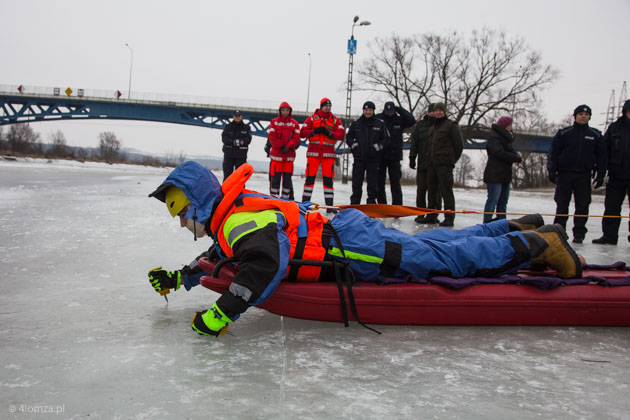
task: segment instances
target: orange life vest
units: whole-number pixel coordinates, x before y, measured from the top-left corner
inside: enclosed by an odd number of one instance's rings
[[[322,244],[323,227],[329,220],[318,212],[310,212],[293,201],[286,201],[243,188],[245,184],[253,173],[253,168],[248,162],[242,165],[227,178],[222,185],[223,198],[217,207],[211,219],[210,228],[216,243],[227,257],[233,257],[233,251],[223,233],[223,228],[228,218],[234,213],[269,210],[278,210],[283,214],[287,222],[284,229],[290,241],[290,258],[318,261],[324,260],[326,252]],[[312,266],[290,267],[287,276],[290,280],[305,282],[316,282],[319,277],[321,268]]]
[[[321,127],[325,127],[328,131],[333,132],[335,131],[335,123],[336,117],[332,113],[326,118],[321,118],[317,113],[312,116],[312,125],[313,129]],[[335,146],[337,140],[332,139],[327,136],[323,134],[317,134],[309,138],[309,144],[315,144],[331,146]]]

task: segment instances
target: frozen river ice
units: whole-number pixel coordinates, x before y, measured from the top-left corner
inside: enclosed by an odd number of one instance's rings
[[[208,239],[196,241],[166,213],[162,203],[146,197],[168,174],[167,170],[121,165],[37,161],[0,162],[0,268],[3,275],[0,297],[0,418],[36,418],[309,419],[341,419],[457,418],[466,419],[547,418],[630,419],[630,328],[510,327],[423,327],[379,326],[380,337],[354,324],[349,328],[336,324],[287,319],[252,307],[230,328],[231,334],[216,340],[198,336],[189,327],[195,311],[207,308],[218,296],[203,287],[169,294],[169,305],[151,289],[145,273],[154,266],[178,269],[210,245]],[[595,246],[589,242],[600,235],[600,219],[589,219],[587,241],[575,247],[592,263],[630,262],[626,222],[622,223],[619,246]],[[554,213],[553,193],[549,190],[535,193],[512,191],[508,211]],[[485,199],[485,190],[456,190],[457,209],[482,210]],[[385,222],[409,233],[421,229],[409,218]],[[247,188],[267,192],[266,174],[256,174]],[[480,215],[457,215],[456,229],[480,222]],[[336,184],[336,202],[348,203],[349,185]],[[603,214],[603,195],[594,196],[591,214]],[[414,205],[414,188],[405,187],[405,204]],[[323,201],[320,184],[313,201]],[[296,193],[301,194],[301,180],[296,178]]]

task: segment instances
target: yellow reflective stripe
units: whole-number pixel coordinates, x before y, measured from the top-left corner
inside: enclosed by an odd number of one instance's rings
[[[381,264],[383,261],[383,259],[375,256],[367,255],[345,250],[345,254],[348,258],[367,262]],[[339,257],[343,257],[340,249],[332,247],[328,252],[328,254]]]
[[[277,223],[277,219],[276,214],[280,212],[274,210],[267,210],[263,211],[260,211],[233,213],[226,221],[223,228],[223,233],[226,241],[230,247],[233,247],[234,243],[247,234],[264,227],[271,223]]]

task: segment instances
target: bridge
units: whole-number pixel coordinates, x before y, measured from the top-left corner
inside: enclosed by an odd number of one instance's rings
[[[239,109],[252,130],[252,135],[266,138],[270,120],[278,116],[278,108],[270,104],[255,107],[217,104],[207,98],[196,97],[189,101],[180,97],[169,98],[164,95],[146,98],[146,94],[134,94],[134,98],[127,98],[119,91],[102,91],[66,88],[0,85],[0,126],[5,125],[32,122],[89,119],[137,120],[192,125],[222,130],[229,123],[235,109]],[[551,137],[526,133],[515,133],[515,146],[517,150],[522,151],[545,153],[550,149]],[[486,130],[473,130],[470,139],[466,139],[465,149],[484,149],[490,132]],[[311,113],[294,111],[292,116],[302,124]],[[338,148],[338,153],[344,153],[345,149]],[[348,127],[349,123],[344,120],[344,126]],[[405,143],[405,148],[409,149],[409,143]]]

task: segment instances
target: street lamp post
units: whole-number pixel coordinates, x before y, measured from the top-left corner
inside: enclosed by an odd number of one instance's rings
[[[348,77],[347,86],[346,115],[345,123],[347,127],[350,123],[351,111],[352,81],[353,75],[353,58],[356,53],[357,43],[354,37],[354,29],[359,20],[359,16],[354,16],[351,34],[351,36],[348,42],[348,46],[347,51],[349,55]],[[345,150],[343,155],[342,166],[342,184],[348,184],[349,152]],[[366,26],[372,23],[368,21],[361,21],[357,26]]]
[[[309,110],[310,88],[311,76],[311,54],[310,52],[308,53],[309,63],[308,83],[307,94],[306,107],[306,111],[308,114]]]
[[[126,44],[125,44],[130,51],[131,55],[130,66],[129,80],[128,95],[128,99],[130,99],[131,87],[132,78],[133,58],[133,50],[129,45],[127,42]]]

